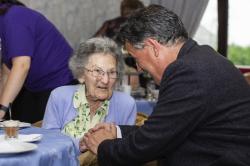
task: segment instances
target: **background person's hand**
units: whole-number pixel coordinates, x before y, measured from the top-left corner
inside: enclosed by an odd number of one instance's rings
[[[0,119],[3,119],[5,115],[5,112],[0,110]]]

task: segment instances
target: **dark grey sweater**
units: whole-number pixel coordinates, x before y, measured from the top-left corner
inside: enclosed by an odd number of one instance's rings
[[[161,82],[158,102],[152,114],[142,127],[120,126],[122,131],[123,139],[109,140],[102,142],[98,149],[98,159],[100,166],[139,165],[147,161],[159,159],[161,166],[250,166],[250,87],[245,80],[239,70],[235,68],[233,64],[213,50],[208,46],[200,46],[190,38],[184,45],[180,51],[177,60],[167,67]]]

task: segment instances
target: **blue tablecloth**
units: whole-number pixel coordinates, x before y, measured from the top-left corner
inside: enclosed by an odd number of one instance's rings
[[[39,147],[35,150],[30,152],[21,153],[17,154],[0,154],[0,166],[74,166],[79,165],[79,162],[77,156],[77,151],[74,145],[72,140],[68,137],[64,135],[59,132],[43,129],[39,128],[32,127],[28,128],[22,129],[18,132],[21,134],[43,134],[43,137],[41,141],[37,142],[35,142],[38,146]],[[0,130],[0,133],[3,134],[3,130]]]
[[[138,99],[136,100],[137,110],[139,112],[141,112],[147,115],[150,115],[152,113],[153,109],[156,104],[156,101],[150,101],[143,99]]]

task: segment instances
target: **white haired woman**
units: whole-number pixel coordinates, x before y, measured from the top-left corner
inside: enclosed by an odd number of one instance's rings
[[[79,139],[91,128],[100,122],[112,122],[118,125],[131,125],[135,123],[136,115],[136,104],[134,99],[130,96],[122,92],[113,91],[118,76],[120,63],[118,48],[113,40],[106,38],[92,38],[80,44],[79,48],[75,55],[74,54],[70,60],[69,65],[74,76],[79,80],[80,84],[78,85],[62,86],[52,91],[48,101],[42,126],[43,128],[60,130],[60,131],[73,138],[77,147]]]

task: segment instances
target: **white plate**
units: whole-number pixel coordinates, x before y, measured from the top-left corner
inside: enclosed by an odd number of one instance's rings
[[[20,122],[19,125],[19,127],[23,128],[24,127],[30,127],[32,125],[30,123],[22,122]]]
[[[31,151],[36,149],[37,147],[37,145],[32,143],[20,142],[5,141],[1,141],[3,142],[0,142],[0,154],[4,154],[21,153]]]
[[[14,142],[33,142],[38,141],[42,139],[42,134],[29,134],[23,135],[25,134],[19,134],[17,139],[12,139],[9,141]],[[5,141],[4,136],[5,135],[0,135],[0,142]]]
[[[22,128],[26,127],[30,127],[32,125],[29,123],[23,122],[19,122],[19,127]],[[1,121],[0,123],[0,127],[3,127],[3,125]]]

